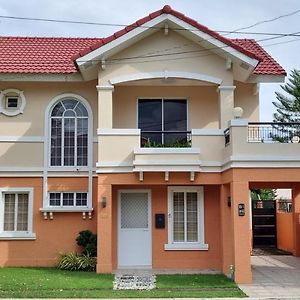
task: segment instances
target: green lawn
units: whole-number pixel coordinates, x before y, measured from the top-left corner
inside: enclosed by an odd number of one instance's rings
[[[3,298],[122,298],[126,297],[130,298],[134,297],[138,298],[149,297],[157,298],[164,297],[245,297],[245,295],[237,286],[222,275],[157,275],[157,289],[150,291],[116,291],[112,290],[113,275],[109,274],[99,274],[83,272],[74,272],[58,270],[53,268],[0,268],[0,297]]]

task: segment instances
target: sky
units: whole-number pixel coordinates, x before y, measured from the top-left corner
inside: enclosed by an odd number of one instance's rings
[[[235,30],[239,28],[249,26],[257,22],[274,18],[300,9],[300,0],[275,0],[271,1],[253,0],[220,0],[216,1],[206,0],[116,0],[103,1],[97,0],[7,0],[0,0],[0,15],[23,17],[71,20],[115,24],[130,24],[167,4],[213,30]],[[75,37],[105,37],[120,29],[120,27],[112,26],[98,26],[14,20],[0,19],[0,35],[27,36],[52,36]],[[259,43],[268,51],[268,53],[281,64],[288,73],[293,69],[300,69],[300,58],[298,57],[300,49],[300,37],[285,37]],[[245,31],[270,33],[291,33],[300,32],[300,11],[294,15],[259,25]],[[275,91],[281,91],[280,84],[269,83],[260,85],[260,121],[272,121],[275,108],[272,103],[275,99]],[[232,34],[226,37],[239,38],[254,38],[258,40],[268,37],[264,35]],[[282,43],[276,45],[273,43]]]

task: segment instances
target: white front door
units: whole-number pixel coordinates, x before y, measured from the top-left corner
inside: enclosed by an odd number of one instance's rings
[[[141,267],[148,268],[152,266],[152,254],[151,231],[151,205],[150,190],[119,190],[118,209],[118,267],[130,268],[137,267]]]

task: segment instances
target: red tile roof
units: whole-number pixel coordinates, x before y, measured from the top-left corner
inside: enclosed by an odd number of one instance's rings
[[[286,75],[285,71],[255,40],[249,39],[229,39],[224,37],[180,13],[172,9],[167,4],[164,8],[153,13],[146,17],[139,20],[110,36],[106,38],[66,38],[22,37],[0,37],[0,73],[57,74],[71,74],[77,72],[75,60],[112,41],[132,30],[165,13],[170,14],[178,18],[204,32],[250,57],[260,61],[258,65],[254,70],[254,74],[273,75]]]
[[[286,71],[281,67],[277,61],[273,58],[253,39],[232,39],[233,42],[241,46],[258,55],[264,59],[256,66],[256,67],[253,72],[254,74],[259,75],[286,75]]]
[[[0,73],[44,73],[55,74],[59,73],[68,74],[78,72],[72,56],[76,55],[88,47],[94,45],[102,39],[94,38],[69,38],[19,37],[0,37]]]

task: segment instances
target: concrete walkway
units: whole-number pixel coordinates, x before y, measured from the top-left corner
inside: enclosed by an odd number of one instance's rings
[[[251,256],[253,279],[253,284],[242,284],[238,286],[250,297],[259,298],[267,298],[273,297],[278,298],[282,297],[289,298],[295,298],[300,299],[300,258],[291,256],[272,256]]]

